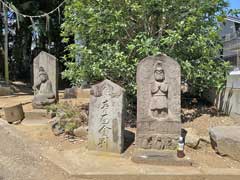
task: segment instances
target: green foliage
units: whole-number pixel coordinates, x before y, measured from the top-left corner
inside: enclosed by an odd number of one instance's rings
[[[217,20],[225,16],[227,4],[225,0],[130,0],[68,0],[65,10],[65,21],[62,26],[62,34],[64,41],[69,44],[66,50],[70,53],[65,56],[67,69],[63,74],[64,77],[72,81],[73,84],[77,84],[84,80],[94,83],[107,78],[125,87],[129,96],[136,95],[136,86],[135,82],[136,68],[137,63],[146,56],[159,54],[161,52],[166,54],[176,59],[180,64],[182,68],[182,79],[191,85],[196,95],[201,95],[202,92],[210,87],[215,87],[219,89],[225,81],[225,73],[229,67],[229,64],[215,58],[220,55],[221,46],[218,32]],[[80,46],[71,43],[71,37],[77,34],[84,43]],[[82,61],[80,65],[75,64],[73,60],[78,52],[81,52]]]
[[[9,32],[8,37],[9,43],[9,71],[11,80],[19,80],[30,81],[31,77],[30,67],[32,63],[33,58],[38,55],[39,52],[43,50],[49,52],[57,57],[61,57],[63,52],[63,43],[61,43],[60,30],[59,14],[56,12],[50,15],[50,17],[34,18],[25,17],[21,16],[9,11],[8,16],[9,21],[8,26]],[[29,15],[38,15],[46,13],[52,10],[58,6],[63,0],[53,0],[49,1],[43,0],[7,0],[4,2],[9,3],[10,8],[16,12],[17,12]],[[3,25],[2,12],[3,8],[0,7],[0,29],[3,33]],[[0,33],[0,47],[3,47],[4,39],[2,36],[4,34]],[[61,17],[64,13],[59,13]],[[37,47],[33,50],[34,45]]]
[[[83,105],[74,105],[70,103],[66,102],[64,103],[60,103],[48,106],[47,109],[48,112],[51,112],[56,113],[56,118],[57,116],[59,126],[64,129],[64,132],[69,134],[73,134],[73,130],[76,129],[81,126],[87,126],[88,118],[86,107],[87,105],[81,104]]]

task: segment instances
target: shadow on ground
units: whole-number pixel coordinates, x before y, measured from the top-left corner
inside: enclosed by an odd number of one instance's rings
[[[190,97],[182,97],[181,102],[181,119],[182,123],[189,122],[190,122],[199,117],[203,115],[203,114],[207,114],[211,116],[220,116],[224,115],[220,113],[217,108],[207,101],[203,99],[196,98]]]
[[[125,152],[133,143],[135,139],[135,133],[132,132],[128,130],[124,130],[124,148],[123,152]]]

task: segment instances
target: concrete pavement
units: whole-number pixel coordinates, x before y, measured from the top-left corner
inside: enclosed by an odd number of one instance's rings
[[[55,165],[41,155],[41,147],[28,140],[28,138],[26,137],[4,121],[0,119],[0,179],[9,180],[41,180],[46,179],[53,180],[57,179],[58,180],[65,180],[69,178],[68,174],[60,168]]]

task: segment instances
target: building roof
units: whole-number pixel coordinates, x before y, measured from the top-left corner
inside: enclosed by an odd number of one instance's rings
[[[240,23],[240,17],[227,16],[227,18],[226,19],[233,22]]]

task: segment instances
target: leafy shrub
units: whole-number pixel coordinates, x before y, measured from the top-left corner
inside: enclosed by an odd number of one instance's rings
[[[176,59],[180,64],[182,68],[182,79],[191,86],[195,95],[200,95],[205,90],[212,87],[220,89],[225,80],[225,74],[229,67],[229,64],[216,57],[220,54],[221,47],[219,36],[219,29],[217,25],[217,17],[224,17],[227,5],[226,0],[203,0],[201,1],[191,0],[106,0],[68,0],[65,9],[65,21],[62,26],[62,34],[64,42],[69,43],[66,51],[69,52],[65,57],[67,70],[63,73],[63,77],[69,79],[74,84],[78,84],[84,81],[94,83],[107,78],[126,88],[131,103],[135,104],[136,87],[136,83],[135,79],[137,63],[146,56],[155,55],[162,52]],[[79,51],[83,60],[78,65],[73,61]],[[83,43],[79,45],[70,42],[74,36],[79,38]]]
[[[63,129],[65,133],[69,134],[73,134],[73,130],[76,129],[81,126],[87,126],[88,122],[88,113],[87,106],[89,106],[84,104],[82,105],[73,105],[70,103],[66,103],[61,103],[54,105],[48,106],[47,110],[52,112],[56,113],[56,117],[59,127]]]

